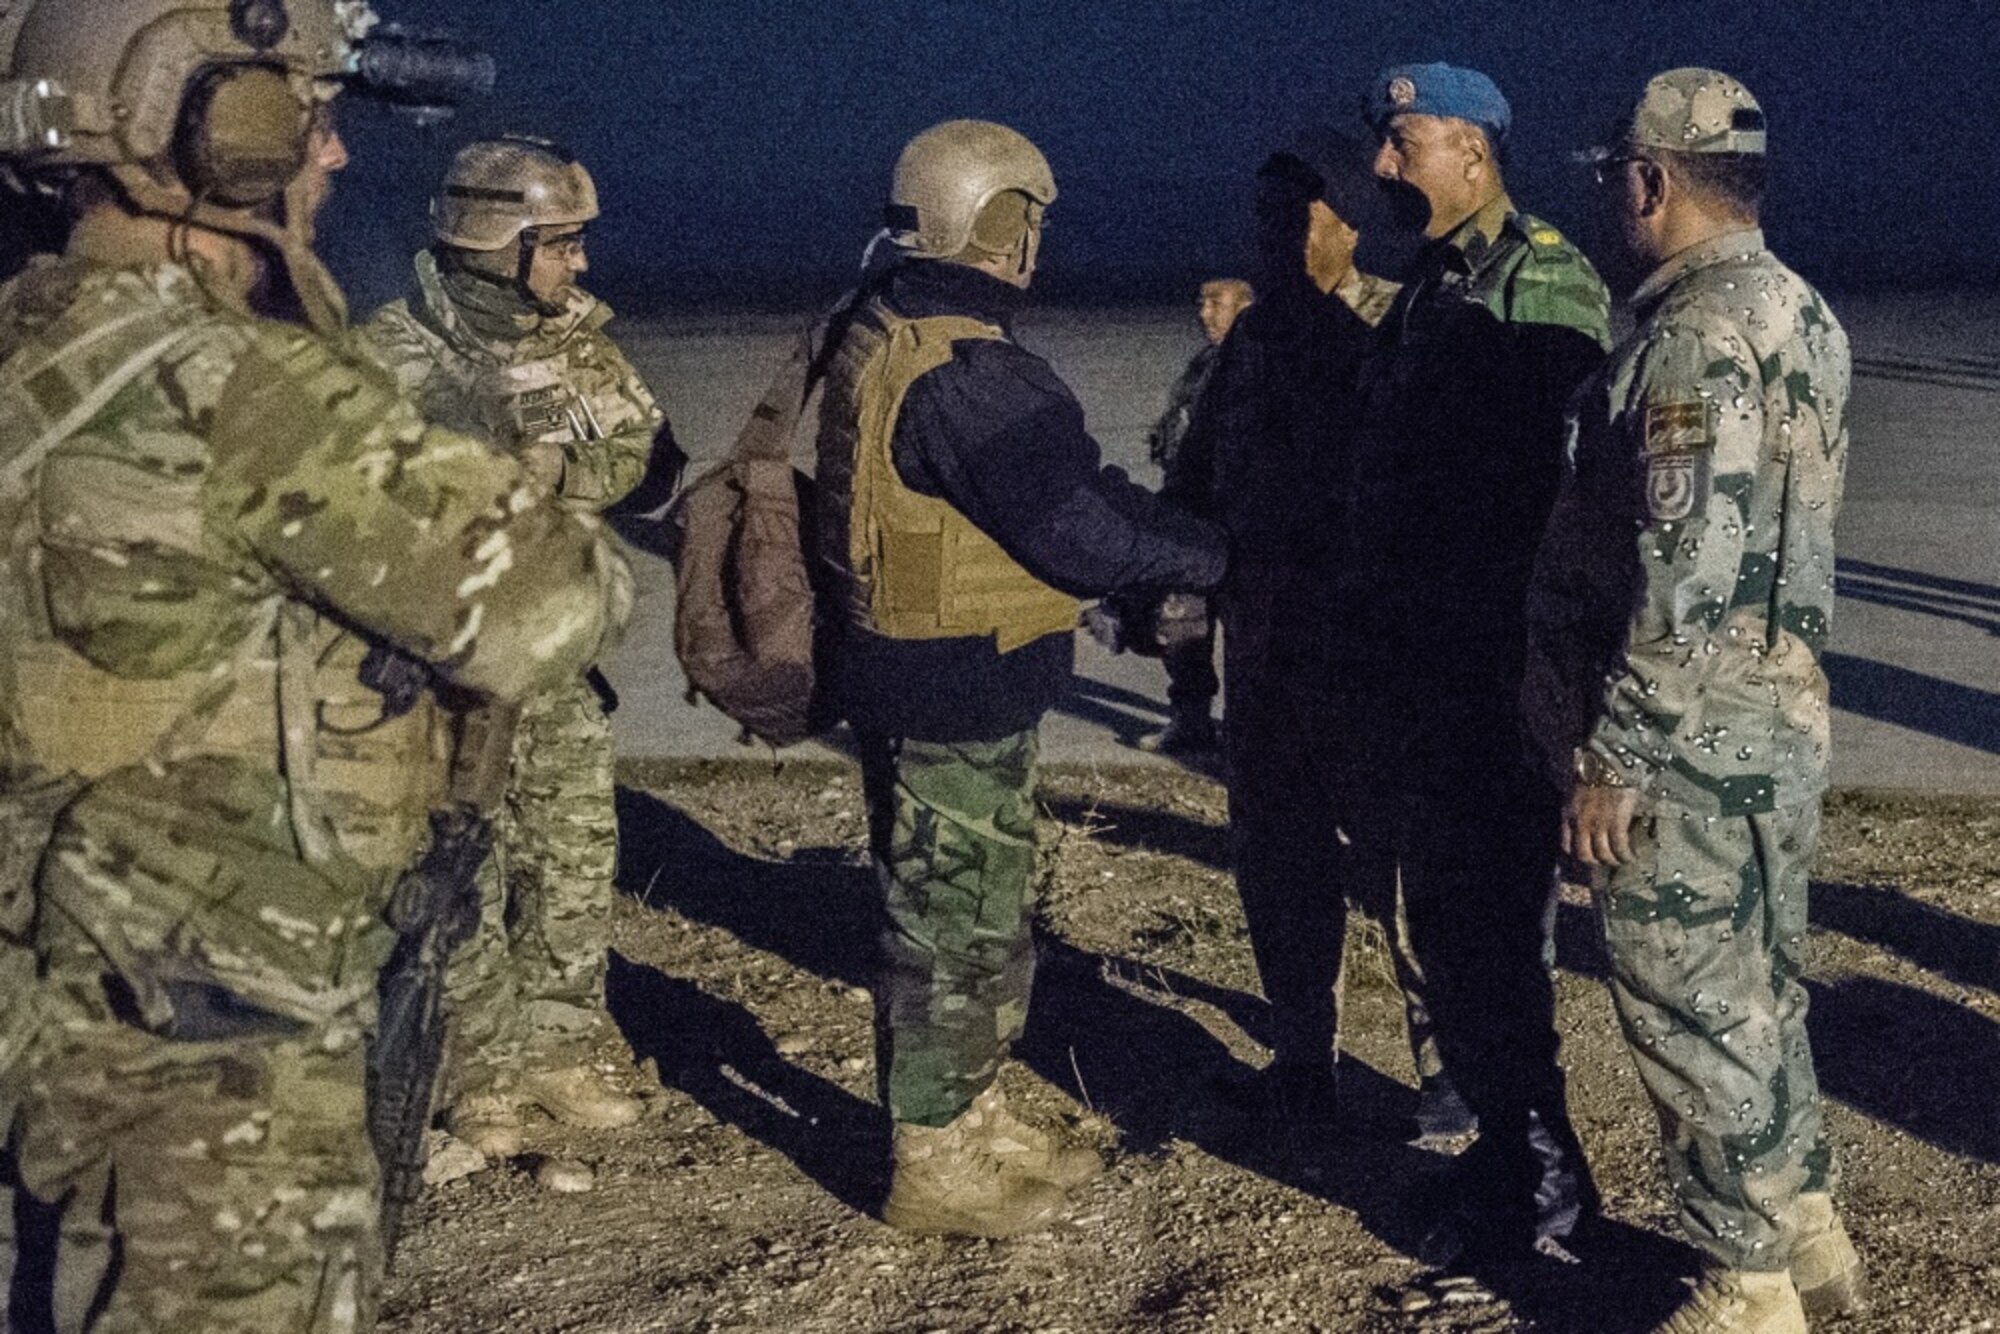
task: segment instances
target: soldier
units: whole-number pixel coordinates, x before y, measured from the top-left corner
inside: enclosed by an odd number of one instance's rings
[[[1818,293],[1767,251],[1758,223],[1767,149],[1764,113],[1741,82],[1709,69],[1677,69],[1654,78],[1596,158],[1596,172],[1627,252],[1651,271],[1630,298],[1637,326],[1577,397],[1571,420],[1572,459],[1534,577],[1525,708],[1546,772],[1567,791],[1563,846],[1594,871],[1621,1024],[1657,1113],[1685,1229],[1710,1260],[1699,1288],[1660,1334],[1804,1331],[1806,1317],[1860,1306],[1862,1267],[1833,1208],[1834,1167],[1805,1027],[1808,998],[1801,985],[1808,883],[1829,759],[1828,685],[1820,664],[1834,601],[1834,530],[1847,454],[1848,339]]]
[[[1423,193],[1430,243],[1414,264],[1361,371],[1361,408],[1350,483],[1351,548],[1340,599],[1351,626],[1352,783],[1369,792],[1375,818],[1348,830],[1359,853],[1383,860],[1400,876],[1410,935],[1444,1062],[1479,1123],[1481,1137],[1448,1178],[1447,1203],[1423,1250],[1433,1262],[1511,1262],[1572,1234],[1598,1199],[1567,1116],[1547,952],[1555,903],[1558,795],[1534,775],[1520,740],[1518,713],[1527,579],[1560,475],[1564,403],[1608,343],[1608,295],[1588,261],[1552,227],[1515,209],[1499,168],[1511,117],[1505,98],[1486,76],[1445,64],[1387,69],[1370,86],[1364,109],[1380,140],[1375,173]]]
[[[32,957],[40,977],[5,996],[0,1101],[9,1125],[4,1179],[39,1205],[1,1208],[12,1315],[31,1328],[175,1329],[234,1334],[372,1329],[381,1265],[378,1168],[365,1119],[364,1043],[389,934],[382,915],[398,873],[415,858],[446,772],[444,721],[428,696],[394,702],[373,684],[391,654],[421,660],[457,687],[512,699],[573,677],[630,608],[630,573],[613,540],[536,489],[517,463],[424,422],[385,374],[343,347],[340,295],[310,250],[312,218],[346,157],[328,100],[373,63],[366,7],[320,0],[37,0],[22,17],[1,88],[17,114],[0,139],[10,178],[59,192],[75,219],[65,254],[31,268],[0,292],[0,820],[7,955]],[[14,1219],[53,1217],[60,1233],[12,1236]]]
[[[468,144],[456,154],[430,207],[435,246],[415,256],[411,294],[378,310],[361,333],[430,419],[466,432],[517,459],[542,488],[579,513],[600,513],[638,487],[665,419],[648,388],[605,331],[611,310],[575,284],[587,267],[584,227],[600,213],[590,173],[564,149],[546,140],[510,136]],[[490,1160],[521,1152],[520,1105],[535,1104],[566,1125],[611,1129],[635,1122],[643,1105],[611,1084],[590,1058],[593,1041],[608,1028],[602,1003],[616,855],[612,737],[599,677],[593,671],[529,701],[522,711],[495,857],[483,875],[482,929],[453,962],[455,1093],[445,1122],[455,1136]]]
[[[1221,686],[1214,668],[1215,622],[1207,600],[1188,593],[1167,594],[1151,617],[1168,681],[1169,719],[1166,728],[1139,738],[1138,749],[1155,753],[1197,755],[1214,751],[1217,737],[1210,709]],[[1170,390],[1168,409],[1148,434],[1148,455],[1171,489],[1194,406],[1214,366],[1219,349],[1234,322],[1254,301],[1252,285],[1240,279],[1222,278],[1201,284],[1197,312],[1206,340]]]
[[[882,905],[883,970],[876,986],[878,1082],[893,1125],[893,1173],[881,1216],[906,1231],[1002,1236],[1044,1225],[1071,1188],[1102,1169],[1096,1155],[1015,1119],[993,1081],[1026,1016],[1035,955],[1030,932],[1035,846],[1033,793],[1038,721],[1069,686],[1080,594],[1215,587],[1226,559],[1219,532],[1167,507],[1101,463],[1077,402],[1045,362],[1013,341],[1009,328],[1038,266],[1044,214],[1057,190],[1044,156],[1020,133],[988,121],[947,121],[916,136],[898,158],[888,213],[890,262],[841,305],[822,337],[825,391],[818,432],[818,558],[836,607],[824,664],[833,704],[858,733]]]
[[[1444,1136],[1470,1129],[1437,1057],[1421,995],[1421,976],[1403,943],[1394,879],[1357,857],[1338,836],[1356,794],[1336,783],[1345,742],[1323,689],[1346,671],[1330,643],[1345,619],[1325,594],[1340,564],[1343,479],[1356,408],[1355,371],[1398,287],[1356,264],[1363,228],[1380,256],[1393,259],[1396,219],[1367,168],[1364,146],[1334,131],[1309,131],[1259,168],[1256,206],[1266,299],[1245,315],[1218,357],[1166,496],[1227,525],[1234,553],[1230,581],[1219,600],[1226,630],[1230,812],[1235,873],[1272,1018],[1273,1060],[1251,1081],[1225,1090],[1288,1125],[1331,1123],[1336,1110],[1334,1070],[1340,973],[1349,897],[1383,921],[1407,998],[1413,1050],[1425,1087],[1424,1132]]]

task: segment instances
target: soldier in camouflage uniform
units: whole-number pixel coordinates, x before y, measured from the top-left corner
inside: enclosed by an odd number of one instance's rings
[[[379,1284],[378,1169],[366,1122],[364,1058],[392,884],[417,853],[446,776],[446,721],[427,696],[398,715],[364,664],[393,649],[472,691],[514,699],[580,672],[630,606],[630,574],[612,539],[536,490],[517,463],[425,423],[382,371],[345,347],[339,294],[310,251],[311,219],[346,153],[325,111],[374,17],[363,7],[318,0],[226,4],[221,0],[49,0],[23,15],[0,91],[37,131],[0,142],[14,177],[61,192],[76,220],[67,248],[0,290],[0,900],[10,973],[1,1003],[0,1108],[9,1126],[3,1179],[40,1207],[0,1201],[11,1327],[257,1334],[371,1329]],[[53,1217],[60,1232],[13,1235],[15,1219]]]
[[[1423,1254],[1437,1263],[1511,1264],[1576,1233],[1598,1202],[1567,1114],[1548,954],[1555,903],[1558,794],[1532,772],[1518,724],[1526,587],[1561,472],[1564,403],[1608,345],[1609,296],[1589,263],[1555,228],[1515,208],[1498,167],[1511,119],[1505,98],[1484,74],[1436,63],[1385,70],[1370,87],[1365,110],[1380,139],[1375,173],[1421,192],[1429,207],[1428,246],[1413,265],[1360,372],[1360,410],[1346,494],[1348,557],[1340,572],[1344,664],[1335,681],[1357,807],[1345,829],[1357,851],[1399,874],[1410,939],[1445,1067],[1480,1124],[1479,1142],[1455,1162]]]
[[[918,135],[898,158],[889,210],[888,261],[841,305],[821,334],[825,389],[818,428],[817,558],[833,607],[821,661],[827,693],[859,737],[881,900],[882,966],[875,989],[878,1081],[893,1128],[893,1171],[882,1217],[910,1232],[1004,1236],[1046,1225],[1071,1188],[1102,1170],[1097,1155],[1013,1116],[995,1079],[1026,1018],[1033,972],[1034,788],[1037,724],[1072,680],[1078,595],[1214,588],[1225,561],[1219,532],[1165,506],[1101,462],[1075,399],[1044,362],[1013,341],[1010,325],[1036,269],[1042,217],[1056,186],[1044,156],[1018,132],[984,121],[950,121]]]
[[[1199,755],[1215,751],[1218,733],[1210,710],[1221,685],[1214,666],[1216,620],[1208,600],[1194,594],[1169,594],[1139,619],[1150,619],[1168,681],[1169,720],[1163,729],[1141,736],[1135,744],[1139,750],[1172,755]],[[1183,463],[1180,449],[1187,435],[1198,400],[1216,365],[1221,345],[1236,320],[1253,302],[1253,288],[1242,279],[1226,278],[1206,281],[1199,290],[1198,317],[1207,341],[1186,366],[1170,390],[1167,408],[1147,436],[1149,459],[1162,470],[1163,484],[1170,490]]]
[[[569,153],[547,140],[512,136],[470,144],[457,153],[430,208],[436,246],[416,255],[412,293],[377,312],[361,333],[430,419],[484,439],[513,458],[570,509],[597,514],[625,497],[641,480],[664,419],[645,383],[604,330],[612,312],[574,282],[586,270],[584,226],[600,212],[593,180]],[[495,857],[483,875],[483,928],[452,963],[457,1094],[446,1120],[455,1135],[490,1159],[520,1152],[519,1104],[532,1102],[566,1124],[603,1128],[629,1125],[642,1107],[589,1063],[591,1039],[604,1028],[603,994],[616,853],[611,729],[600,691],[581,675],[525,704],[519,725]]]
[[[1631,297],[1637,326],[1575,400],[1567,480],[1541,553],[1532,595],[1525,711],[1548,773],[1569,791],[1564,846],[1594,868],[1619,1017],[1658,1115],[1685,1227],[1713,1265],[1691,1302],[1662,1331],[1803,1331],[1800,1295],[1816,1312],[1851,1308],[1860,1301],[1860,1265],[1832,1208],[1833,1162],[1804,1024],[1808,998],[1801,985],[1809,876],[1829,758],[1828,686],[1820,665],[1835,595],[1834,529],[1847,453],[1848,340],[1817,292],[1768,252],[1758,225],[1766,137],[1763,112],[1740,82],[1711,70],[1679,69],[1656,77],[1598,158],[1598,174],[1632,257],[1654,268]]]

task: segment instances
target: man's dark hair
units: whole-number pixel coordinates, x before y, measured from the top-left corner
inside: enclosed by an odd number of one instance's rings
[[[1767,160],[1763,154],[1723,153],[1689,153],[1665,150],[1652,150],[1664,169],[1691,193],[1721,206],[1747,221],[1759,221],[1768,177]]]

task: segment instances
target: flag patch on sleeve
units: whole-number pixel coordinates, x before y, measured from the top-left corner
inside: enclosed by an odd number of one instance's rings
[[[1682,401],[1649,404],[1646,409],[1644,448],[1648,455],[1690,453],[1711,448],[1716,442],[1716,405],[1712,400],[1695,399]]]

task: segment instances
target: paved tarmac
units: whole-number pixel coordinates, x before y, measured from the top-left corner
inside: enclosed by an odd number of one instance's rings
[[[2000,795],[2000,356],[2000,295],[1947,293],[1866,297],[1834,302],[1853,337],[1857,364],[1847,496],[1839,526],[1840,596],[1828,664],[1835,708],[1834,782],[1845,787]],[[1108,459],[1150,482],[1142,440],[1175,374],[1199,343],[1190,311],[1055,311],[1032,314],[1022,340],[1049,359],[1076,391]],[[724,453],[785,349],[787,322],[751,317],[622,323],[613,327],[666,404],[684,446],[696,459]],[[633,757],[769,757],[769,749],[740,745],[734,725],[710,707],[689,705],[671,646],[672,572],[657,559],[641,557],[644,594],[634,626],[607,667],[624,700],[614,722],[621,753]],[[1108,655],[1086,636],[1080,639],[1077,690],[1043,725],[1045,761],[1112,765],[1166,763],[1130,748],[1132,738],[1161,724],[1165,681],[1157,661]],[[831,754],[812,744],[786,754]]]

